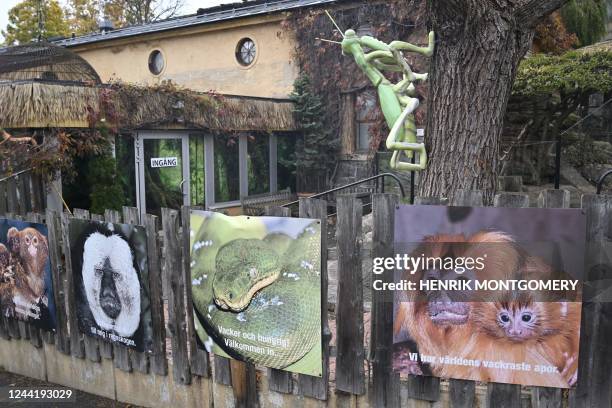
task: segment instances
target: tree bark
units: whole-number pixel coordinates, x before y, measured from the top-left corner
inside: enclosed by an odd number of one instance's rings
[[[458,189],[483,190],[486,203],[490,203],[495,192],[499,158],[499,148],[504,116],[519,62],[531,46],[535,27],[540,20],[561,6],[566,0],[429,0],[429,13],[437,41],[430,74],[426,142],[430,158],[428,168],[423,172],[419,186],[419,196],[447,197],[452,201]]]

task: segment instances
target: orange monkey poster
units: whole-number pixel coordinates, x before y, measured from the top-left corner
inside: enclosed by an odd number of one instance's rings
[[[580,210],[567,209],[505,208],[425,206],[399,206],[395,215],[395,258],[374,259],[374,275],[392,269],[393,282],[374,281],[374,290],[393,290],[394,316],[393,341],[393,366],[402,375],[412,374],[481,381],[564,388],[571,388],[577,382],[582,292],[581,286],[585,257],[585,217]]]

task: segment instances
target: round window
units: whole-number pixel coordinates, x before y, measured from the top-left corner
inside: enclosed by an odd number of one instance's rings
[[[249,38],[243,38],[238,44],[236,51],[236,56],[237,60],[241,65],[246,66],[250,65],[254,62],[256,55],[256,46],[253,40]]]
[[[164,58],[160,50],[155,50],[150,53],[148,61],[148,66],[151,73],[155,75],[159,75],[163,71],[165,64]]]

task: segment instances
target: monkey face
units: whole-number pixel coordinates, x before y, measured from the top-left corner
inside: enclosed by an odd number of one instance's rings
[[[99,232],[94,232],[84,240],[82,276],[84,289],[89,307],[96,322],[102,329],[114,332],[125,337],[131,337],[138,328],[140,321],[140,284],[137,271],[134,266],[133,256],[128,243],[125,239],[114,233],[107,236]]]
[[[37,257],[39,249],[40,242],[38,236],[33,234],[29,232],[24,233],[24,237],[23,241],[25,245],[27,251],[29,255],[35,258]]]
[[[466,323],[469,317],[471,306],[466,300],[467,294],[461,291],[428,290],[423,292],[427,300],[427,312],[432,322],[437,325],[461,325]],[[424,272],[423,279],[430,281],[434,281],[439,280],[443,281],[452,280],[464,281],[473,279],[473,272],[469,270],[460,275],[453,270],[443,271],[436,269],[431,269]]]
[[[509,308],[504,308],[500,309],[497,315],[497,322],[504,335],[511,340],[516,341],[523,341],[537,336],[538,319],[538,315],[532,307],[524,306],[525,307]]]
[[[100,282],[99,295],[100,305],[105,314],[109,316],[112,319],[116,319],[121,311],[121,301],[118,294],[115,281],[121,279],[120,274],[113,270],[109,258],[105,258],[104,263],[101,267],[96,267],[95,271],[96,277]]]

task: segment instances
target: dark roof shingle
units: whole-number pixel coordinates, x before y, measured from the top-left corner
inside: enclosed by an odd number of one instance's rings
[[[197,14],[188,15],[146,24],[130,26],[103,33],[98,32],[72,38],[63,39],[54,41],[55,44],[67,47],[141,35],[201,25],[230,20],[296,9],[312,6],[322,5],[336,2],[339,0],[272,0],[268,1],[260,1],[223,5],[206,9],[199,9]]]

